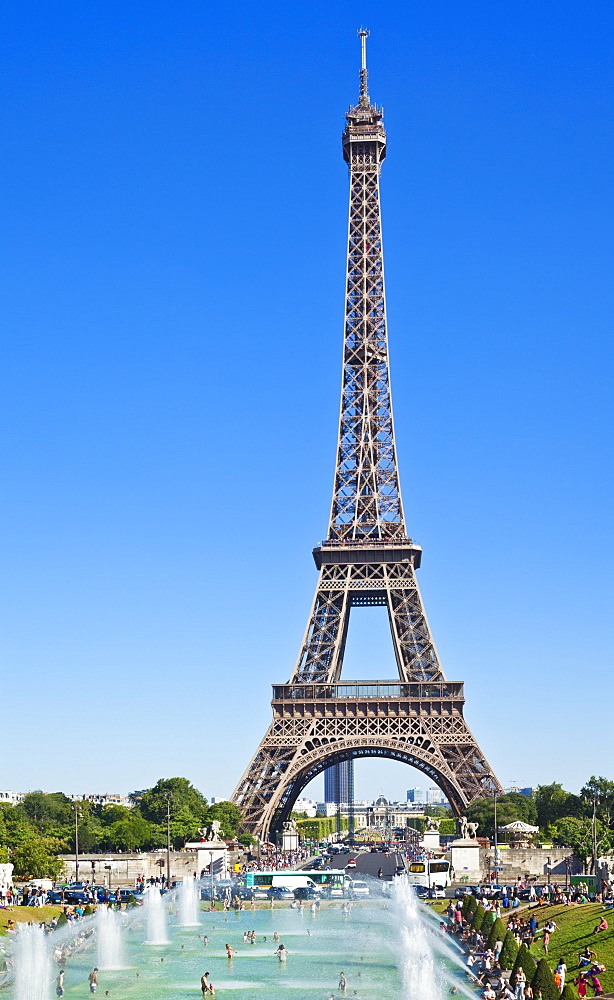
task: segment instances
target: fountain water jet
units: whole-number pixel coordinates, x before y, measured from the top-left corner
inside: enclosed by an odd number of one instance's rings
[[[431,933],[422,917],[414,889],[405,878],[395,880],[393,896],[399,915],[400,946],[398,963],[402,976],[404,997],[427,997],[436,1000],[443,997],[443,985],[439,967],[435,960]]]
[[[146,944],[155,945],[165,944],[169,943],[167,928],[167,916],[161,893],[157,887],[151,887],[147,892],[144,906],[145,910],[147,926],[147,933]]]
[[[178,891],[178,914],[180,926],[197,926],[199,923],[200,899],[200,885],[193,877],[186,875]]]
[[[124,958],[124,949],[121,914],[109,908],[103,906],[98,908],[96,915],[97,949],[97,961],[99,969],[108,970],[121,969],[125,967]]]
[[[50,988],[53,976],[47,939],[41,926],[20,924],[17,932],[15,944],[15,1000],[48,1000]]]

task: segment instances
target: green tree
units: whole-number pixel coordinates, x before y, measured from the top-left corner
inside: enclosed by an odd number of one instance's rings
[[[51,829],[66,828],[71,822],[73,817],[73,804],[69,798],[60,792],[46,794],[41,791],[35,791],[27,794],[15,808],[23,813],[30,823],[41,833],[45,833]]]
[[[537,823],[541,829],[545,830],[563,816],[576,815],[581,815],[583,811],[583,806],[580,798],[565,791],[560,783],[553,783],[549,785],[539,786],[533,794],[537,812]]]
[[[453,818],[451,809],[441,805],[427,804],[424,808],[424,815],[430,817],[449,818]]]
[[[554,980],[553,974],[545,958],[541,958],[538,963],[537,967],[531,982],[532,989],[535,997],[538,989],[541,993],[543,1000],[560,1000],[560,992]]]
[[[534,800],[518,792],[511,792],[497,798],[497,824],[499,828],[518,819],[531,825],[536,825],[536,808]],[[492,796],[475,801],[467,810],[467,815],[470,821],[478,823],[478,833],[482,836],[494,837],[494,800]]]
[[[566,983],[560,995],[560,1000],[578,1000],[576,992],[570,984]]]
[[[510,985],[516,986],[516,975],[518,968],[522,967],[525,974],[526,980],[530,984],[536,971],[537,965],[533,957],[530,953],[525,944],[521,944],[518,950],[518,953],[514,962],[510,976]]]
[[[243,817],[241,811],[234,803],[228,801],[224,801],[208,806],[205,815],[205,821],[210,824],[214,820],[221,822],[221,834],[228,839],[236,837]]]
[[[493,922],[487,940],[487,948],[494,949],[496,942],[500,940],[502,942],[504,941],[506,934],[506,930],[505,926],[500,918],[496,917]]]
[[[462,915],[464,919],[468,919],[469,914],[474,912],[477,904],[476,898],[472,895],[468,895],[464,897],[462,908]]]
[[[111,846],[112,850],[132,851],[146,846],[152,837],[152,824],[148,823],[139,813],[118,820],[110,825],[105,832],[105,839]]]
[[[140,797],[140,812],[146,820],[166,829],[167,817],[167,806],[170,805],[171,837],[173,845],[181,848],[185,842],[194,838],[198,830],[204,823],[207,812],[207,802],[203,795],[185,778],[171,778],[169,779],[159,779],[154,787],[142,793]]]
[[[482,905],[478,904],[474,912],[472,924],[472,928],[477,932],[481,930],[484,920],[485,915],[485,911]]]
[[[592,873],[593,863],[592,853],[593,847],[593,833],[592,820],[587,818],[564,817],[555,823],[556,831],[556,839],[566,846],[571,847],[578,858],[582,859],[586,865],[590,858],[590,869]],[[613,841],[612,832],[606,828],[600,820],[596,820],[596,834],[597,856],[610,850]]]
[[[611,828],[614,820],[614,782],[602,777],[592,776],[580,792],[580,797],[585,804],[586,814],[592,816],[593,802],[595,802],[597,816],[605,826]]]
[[[503,946],[499,958],[499,964],[502,969],[507,970],[512,969],[518,953],[518,946],[514,937],[511,931],[506,931],[503,941]]]
[[[50,846],[46,839],[35,835],[24,839],[12,852],[11,859],[14,865],[14,874],[19,878],[58,878],[63,869],[63,864],[50,850]]]

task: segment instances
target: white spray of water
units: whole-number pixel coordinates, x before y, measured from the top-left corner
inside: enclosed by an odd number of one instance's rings
[[[178,908],[179,924],[182,926],[195,926],[199,924],[200,899],[200,884],[192,877],[186,875],[178,891]]]
[[[421,915],[415,891],[405,878],[400,878],[395,881],[393,896],[398,912],[399,918],[398,924],[400,937],[398,965],[401,971],[403,988],[403,996],[412,1000],[442,1000],[444,993],[440,967],[435,959],[432,934]]]
[[[145,943],[155,945],[164,944],[168,944],[167,923],[167,917],[161,893],[157,887],[151,887],[146,894],[145,906],[147,926],[147,938]]]
[[[17,931],[15,946],[15,1000],[48,1000],[53,976],[47,939],[41,926],[20,924]]]
[[[98,908],[96,915],[97,952],[97,964],[100,969],[109,970],[121,969],[125,967],[123,934],[121,914],[109,908],[103,906]]]

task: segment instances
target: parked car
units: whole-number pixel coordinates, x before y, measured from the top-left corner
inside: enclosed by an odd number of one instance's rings
[[[299,887],[294,890],[294,898],[297,900],[311,900],[319,898],[319,893],[314,889],[310,887]]]
[[[271,886],[267,891],[267,898],[271,900],[294,900],[294,892],[290,888],[283,886]]]
[[[347,886],[347,893],[350,898],[365,897],[369,895],[370,893],[369,887],[366,882],[352,879]]]
[[[503,895],[503,888],[501,885],[488,883],[481,886],[479,888],[483,896],[489,899],[501,899]]]
[[[211,902],[212,900],[215,901],[221,898],[214,886],[213,890],[210,885],[202,885],[200,891],[200,896],[201,900]]]
[[[252,899],[268,899],[268,888],[261,886],[254,886],[252,890],[253,894]]]
[[[343,887],[340,885],[328,885],[324,887],[319,895],[324,899],[328,899],[343,898],[345,893]]]
[[[322,867],[324,863],[323,857],[316,857],[307,867],[307,869],[318,869]]]
[[[524,900],[530,899],[531,889],[533,889],[538,897],[543,887],[543,884],[536,884],[532,886],[526,886],[517,890],[517,895],[519,899]]]
[[[463,885],[456,888],[454,892],[454,898],[459,899],[463,899],[467,896],[472,895],[476,895],[479,891],[479,887],[472,885]]]

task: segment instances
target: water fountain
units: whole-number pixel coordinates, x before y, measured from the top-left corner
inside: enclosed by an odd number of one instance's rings
[[[50,993],[50,986],[53,976],[47,939],[42,928],[38,925],[19,924],[15,942],[15,975],[14,992],[15,1000],[48,1000]]]
[[[421,913],[415,891],[406,878],[396,880],[393,897],[399,912],[399,930],[401,941],[399,964],[401,970],[405,997],[443,997],[444,992],[441,971],[436,964],[432,936]]]
[[[191,876],[186,875],[178,891],[178,921],[180,926],[197,926],[199,923],[200,901],[200,884]]]
[[[121,914],[109,908],[102,906],[96,912],[96,923],[98,967],[105,970],[121,969],[125,967],[122,919]]]
[[[160,1000],[199,993],[200,976],[208,970],[217,989],[231,1000],[263,1000],[274,992],[278,1000],[306,1000],[336,994],[341,970],[347,979],[347,998],[387,1000],[447,1000],[453,983],[459,1000],[475,1000],[475,992],[467,981],[464,960],[451,936],[440,933],[437,918],[420,905],[413,889],[402,879],[396,880],[392,893],[383,895],[381,881],[367,879],[371,895],[343,912],[336,901],[324,902],[320,911],[263,906],[234,912],[208,912],[199,918],[199,882],[189,878],[177,894],[177,920],[167,923],[169,895],[163,896],[156,887],[146,892],[144,905],[121,914],[102,907],[90,918],[45,937],[35,927],[26,927],[11,943],[16,946],[17,976],[5,1000],[51,1000],[59,966],[51,967],[46,952],[71,941],[76,931],[95,928],[96,932],[66,958],[65,1000],[81,995],[93,966],[99,967],[99,995],[140,997],[144,1000]],[[274,953],[279,940],[288,948],[288,961],[280,963]],[[257,939],[255,946],[244,940],[244,931],[255,928]],[[237,953],[231,961],[226,956],[226,943]],[[133,983],[133,991],[126,993],[128,981]]]
[[[153,885],[147,892],[144,906],[146,915],[147,935],[145,943],[151,945],[160,945],[169,943],[167,928],[167,917],[166,910],[160,890]]]

